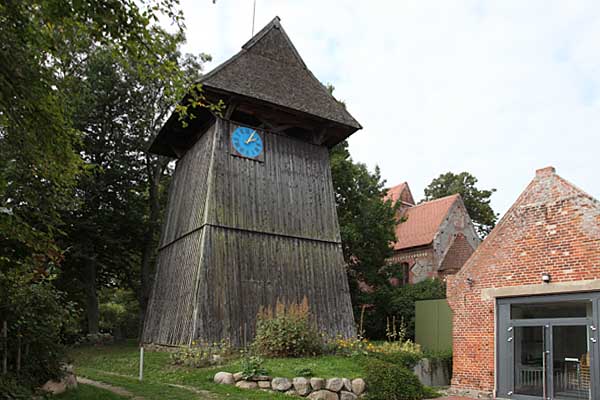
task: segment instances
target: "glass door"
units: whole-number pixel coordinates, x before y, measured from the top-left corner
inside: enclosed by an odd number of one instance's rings
[[[512,338],[514,343],[513,350],[514,357],[513,362],[513,373],[514,387],[513,394],[537,398],[547,398],[546,351],[546,330],[544,326],[515,326]]]
[[[553,398],[559,400],[568,400],[591,399],[591,368],[590,339],[588,325],[562,325],[560,326],[552,326],[552,363],[551,361],[553,388]]]

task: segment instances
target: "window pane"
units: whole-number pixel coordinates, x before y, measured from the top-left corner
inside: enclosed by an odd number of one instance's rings
[[[546,318],[592,318],[592,302],[590,301],[583,300],[581,301],[551,302],[543,303],[517,304],[511,304],[511,319],[523,319]]]
[[[554,398],[563,400],[586,399],[590,399],[591,394],[590,387],[590,366],[589,339],[587,333],[587,326],[553,326],[553,364]]]
[[[514,351],[514,393],[519,394],[533,396],[543,396],[544,374],[543,370],[544,336],[544,331],[542,326],[535,326],[533,327],[515,327],[514,334],[514,340],[515,344]]]

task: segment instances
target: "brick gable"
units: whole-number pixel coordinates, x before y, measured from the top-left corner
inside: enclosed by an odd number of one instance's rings
[[[451,274],[456,272],[461,269],[464,264],[474,252],[474,249],[463,233],[458,233],[453,236],[452,242],[441,263],[439,270],[444,272],[446,274]]]
[[[494,337],[495,327],[495,300],[485,296],[486,290],[527,285],[550,286],[556,283],[600,279],[600,203],[590,196],[556,174],[553,168],[537,170],[536,176],[490,234],[473,254],[457,274],[448,278],[448,299],[454,314],[453,322],[454,360],[452,386],[457,389],[466,389],[490,392],[494,389],[495,359]],[[542,273],[550,273],[552,283],[544,284],[541,280]]]

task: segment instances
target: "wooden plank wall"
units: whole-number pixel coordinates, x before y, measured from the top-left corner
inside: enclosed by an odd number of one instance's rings
[[[339,230],[327,148],[310,144],[299,140],[267,132],[260,132],[264,142],[265,158],[262,162],[231,156],[229,134],[238,126],[227,121],[221,121],[216,148],[215,161],[216,183],[214,197],[209,214],[209,222],[216,225],[336,242],[340,241]]]
[[[204,208],[206,201],[209,164],[212,148],[212,142],[214,137],[215,125],[213,125],[177,163],[176,169],[169,190],[168,204],[160,244],[161,248],[188,233],[201,227],[205,222]]]
[[[244,231],[237,231],[212,226],[206,230],[207,242],[200,280],[199,301],[200,307],[197,336],[213,341],[225,337],[237,345],[243,344],[244,330],[250,339],[254,334],[257,311],[261,305],[274,306],[278,300],[285,302],[300,302],[306,296],[317,324],[322,331],[334,335],[352,336],[355,332],[349,293],[344,270],[344,261],[338,244],[262,234]]]
[[[273,305],[278,301],[300,301],[306,296],[319,327],[328,334],[354,335],[355,329],[339,234],[327,148],[269,132],[261,132],[265,147],[265,161],[260,162],[231,155],[230,134],[238,125],[217,118],[216,123],[179,162],[172,185],[159,258],[158,273],[144,331],[144,341],[167,344],[184,344],[193,337],[213,341],[228,338],[238,346],[253,335],[258,308],[262,305]]]
[[[196,284],[200,270],[203,228],[191,234],[186,236],[159,252],[153,292],[149,302],[144,325],[143,336],[143,341],[149,343],[157,343],[170,345],[181,344],[188,344],[192,338],[193,327],[193,316],[195,308]]]

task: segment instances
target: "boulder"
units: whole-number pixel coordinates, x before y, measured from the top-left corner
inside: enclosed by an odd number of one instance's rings
[[[271,381],[272,379],[272,377],[267,375],[256,375],[251,377],[247,379],[249,380],[256,381],[256,382],[261,381]]]
[[[258,381],[257,383],[259,388],[264,389],[271,389],[271,382],[269,381]]]
[[[50,380],[45,383],[41,388],[41,390],[49,393],[56,394],[60,394],[70,389],[73,389],[78,387],[77,379],[73,371],[72,365],[65,365],[61,368],[65,373],[63,377],[58,381],[54,380]]]
[[[350,392],[352,391],[352,387],[351,380],[346,378],[342,378],[343,385],[343,389]]]
[[[259,386],[258,385],[256,382],[244,380],[241,380],[235,384],[236,386],[237,387],[243,389],[255,389]]]
[[[340,393],[340,400],[357,400],[358,398],[358,396],[353,393],[348,391],[342,390]]]
[[[243,374],[242,372],[238,372],[234,374],[233,375],[235,382],[237,382],[243,379]]]
[[[67,389],[74,389],[78,387],[78,384],[77,379],[74,373],[68,373],[63,379],[64,383],[65,382]]]
[[[292,388],[292,383],[288,378],[276,377],[271,382],[271,386],[273,390],[275,390],[283,392],[287,391]]]
[[[67,389],[67,386],[65,381],[64,380],[58,381],[52,380],[48,380],[41,388],[41,390],[55,395],[64,393]]]
[[[324,388],[325,386],[325,380],[326,379],[313,377],[313,378],[310,379],[310,383],[313,390],[320,390]]]
[[[230,385],[235,383],[235,380],[233,374],[226,372],[219,372],[215,374],[214,378],[214,382],[218,384],[226,384]]]
[[[366,389],[366,385],[365,381],[361,378],[357,378],[351,381],[352,388],[352,392],[357,395],[360,395],[364,393]]]
[[[299,395],[304,396],[308,395],[311,391],[311,386],[310,381],[306,378],[302,377],[298,377],[293,379],[293,385],[295,390]]]
[[[339,400],[338,394],[327,390],[318,390],[308,395],[308,399],[315,400]]]
[[[340,378],[329,378],[331,379],[327,379],[325,387],[328,390],[334,392],[339,392],[343,387],[343,380]]]

